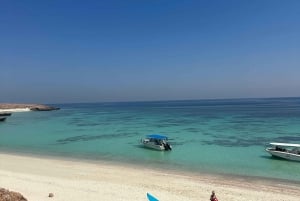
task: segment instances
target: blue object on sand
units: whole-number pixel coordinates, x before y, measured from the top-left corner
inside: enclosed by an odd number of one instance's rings
[[[159,200],[155,198],[155,197],[148,193],[147,192],[147,197],[149,201],[159,201]]]

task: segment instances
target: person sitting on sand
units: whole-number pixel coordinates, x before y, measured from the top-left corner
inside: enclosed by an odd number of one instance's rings
[[[210,201],[218,201],[218,200],[216,196],[214,191],[212,191],[212,193],[210,197]]]

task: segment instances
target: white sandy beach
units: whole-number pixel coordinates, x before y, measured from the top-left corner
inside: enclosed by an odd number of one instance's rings
[[[95,200],[112,201],[126,201],[132,200],[147,201],[146,193],[149,192],[155,196],[161,201],[191,201],[208,200],[212,190],[215,190],[219,201],[263,201],[267,200],[278,201],[299,201],[300,195],[300,184],[286,183],[257,180],[237,179],[232,179],[219,176],[214,177],[205,175],[191,175],[180,173],[159,171],[136,167],[132,167],[107,163],[93,163],[49,158],[45,159],[29,156],[20,156],[9,154],[0,154],[0,187],[19,192],[30,201],[42,201],[46,200],[61,201],[91,201]],[[53,193],[55,197],[49,198],[48,193]]]
[[[0,113],[11,112],[26,112],[30,111],[30,108],[14,108],[12,109],[0,109]]]

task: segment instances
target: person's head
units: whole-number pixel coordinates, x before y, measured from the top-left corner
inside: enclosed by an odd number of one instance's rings
[[[215,195],[215,191],[212,191],[212,195]]]

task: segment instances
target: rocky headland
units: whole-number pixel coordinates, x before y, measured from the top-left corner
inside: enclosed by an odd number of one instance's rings
[[[57,110],[61,108],[46,105],[40,104],[18,104],[12,103],[14,104],[10,103],[0,103],[0,109],[17,109],[28,108],[32,111],[48,111]]]

